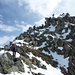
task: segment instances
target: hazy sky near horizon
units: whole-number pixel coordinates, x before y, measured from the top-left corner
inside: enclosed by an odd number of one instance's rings
[[[48,17],[52,16],[53,12],[55,15],[60,15],[61,13],[65,13],[69,12],[71,16],[72,15],[75,15],[75,11],[74,7],[75,3],[75,0],[0,0],[0,46],[2,46],[6,44],[10,41],[12,40],[17,36],[19,36],[19,34],[27,30],[28,27],[35,25],[35,24],[40,25],[43,23],[44,23],[44,18],[48,16]]]

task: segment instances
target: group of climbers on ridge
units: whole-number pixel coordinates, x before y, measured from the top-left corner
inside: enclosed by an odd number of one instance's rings
[[[13,53],[13,58],[16,58],[16,52],[18,49],[18,47],[16,43],[11,43],[11,47],[10,48]],[[30,26],[27,32],[30,38],[32,38],[31,35],[31,34],[34,30],[34,42],[35,40],[35,34],[36,26],[34,24],[33,28],[31,27]],[[43,28],[45,26],[42,24],[41,28]],[[54,17],[54,14],[51,16]]]
[[[18,48],[17,44],[12,42],[11,45],[11,47],[10,48],[13,53],[13,58],[16,58],[16,53],[18,49]],[[31,27],[30,26],[27,32],[30,37],[31,37],[31,33],[34,31],[35,33],[36,26],[34,24],[33,28]],[[43,28],[44,27],[43,23],[41,27]],[[54,13],[52,16],[54,17]],[[35,34],[34,32],[34,36],[35,38]]]
[[[20,46],[17,46],[16,42],[14,43],[15,42],[11,42],[10,46],[12,46],[10,48],[13,53],[13,58],[16,58],[16,53],[19,47]],[[34,32],[34,39],[35,39],[35,34],[36,26],[34,24],[33,28],[31,27],[30,26],[27,32],[30,38],[32,38],[31,35],[32,32]],[[41,27],[43,28],[44,24],[43,26],[43,23]],[[35,41],[35,40],[34,40],[34,41]]]
[[[10,44],[10,48],[13,53],[13,59],[14,61],[16,57],[16,53],[19,47],[16,43],[17,42],[11,42]],[[28,34],[30,35],[31,34],[34,29],[35,31],[35,27],[34,25],[32,30],[32,27],[29,27]]]

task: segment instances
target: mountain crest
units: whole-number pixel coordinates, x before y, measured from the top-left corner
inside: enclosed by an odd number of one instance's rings
[[[12,41],[17,44],[19,46],[16,53],[15,63],[13,60],[12,52],[10,48],[11,44],[11,42],[10,41],[10,45],[7,45],[3,47],[5,48],[0,48],[0,53],[3,53],[0,56],[0,73],[8,74],[9,73],[14,72],[18,72],[22,73],[20,72],[26,73],[25,70],[29,70],[27,72],[28,75],[55,75],[50,72],[54,69],[54,70],[58,68],[59,70],[58,71],[59,75],[69,75],[74,75],[75,73],[74,68],[75,62],[74,64],[75,60],[74,58],[75,54],[75,18],[74,16],[70,16],[70,14],[68,13],[65,14],[63,14],[56,18],[54,15],[51,19],[51,17],[48,18],[47,16],[45,19],[45,24],[40,25],[42,26],[36,27],[32,27],[34,28],[30,27],[27,31],[27,32],[22,33]],[[49,71],[50,69],[51,71]],[[57,75],[58,75],[57,73],[56,75]]]

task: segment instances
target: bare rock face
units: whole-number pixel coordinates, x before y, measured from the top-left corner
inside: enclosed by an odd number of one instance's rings
[[[20,72],[18,71],[24,72],[24,68],[22,63],[20,59],[16,59],[15,63],[13,60],[13,57],[9,54],[11,53],[6,53],[0,56],[0,72],[4,74],[8,74],[12,72],[17,72],[15,71]]]

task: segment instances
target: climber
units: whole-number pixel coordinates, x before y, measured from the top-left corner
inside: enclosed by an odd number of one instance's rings
[[[54,18],[54,14],[52,14],[53,19]]]
[[[33,27],[34,31],[35,29],[35,24]]]
[[[32,33],[32,27],[29,27],[29,34]]]
[[[42,25],[42,29],[44,27],[43,23]]]
[[[31,34],[33,30],[32,31],[32,27],[29,27],[28,34],[30,38],[31,36]]]
[[[12,53],[13,51],[13,61],[16,57],[16,53],[18,46],[17,47],[16,43],[12,43],[11,48]]]

